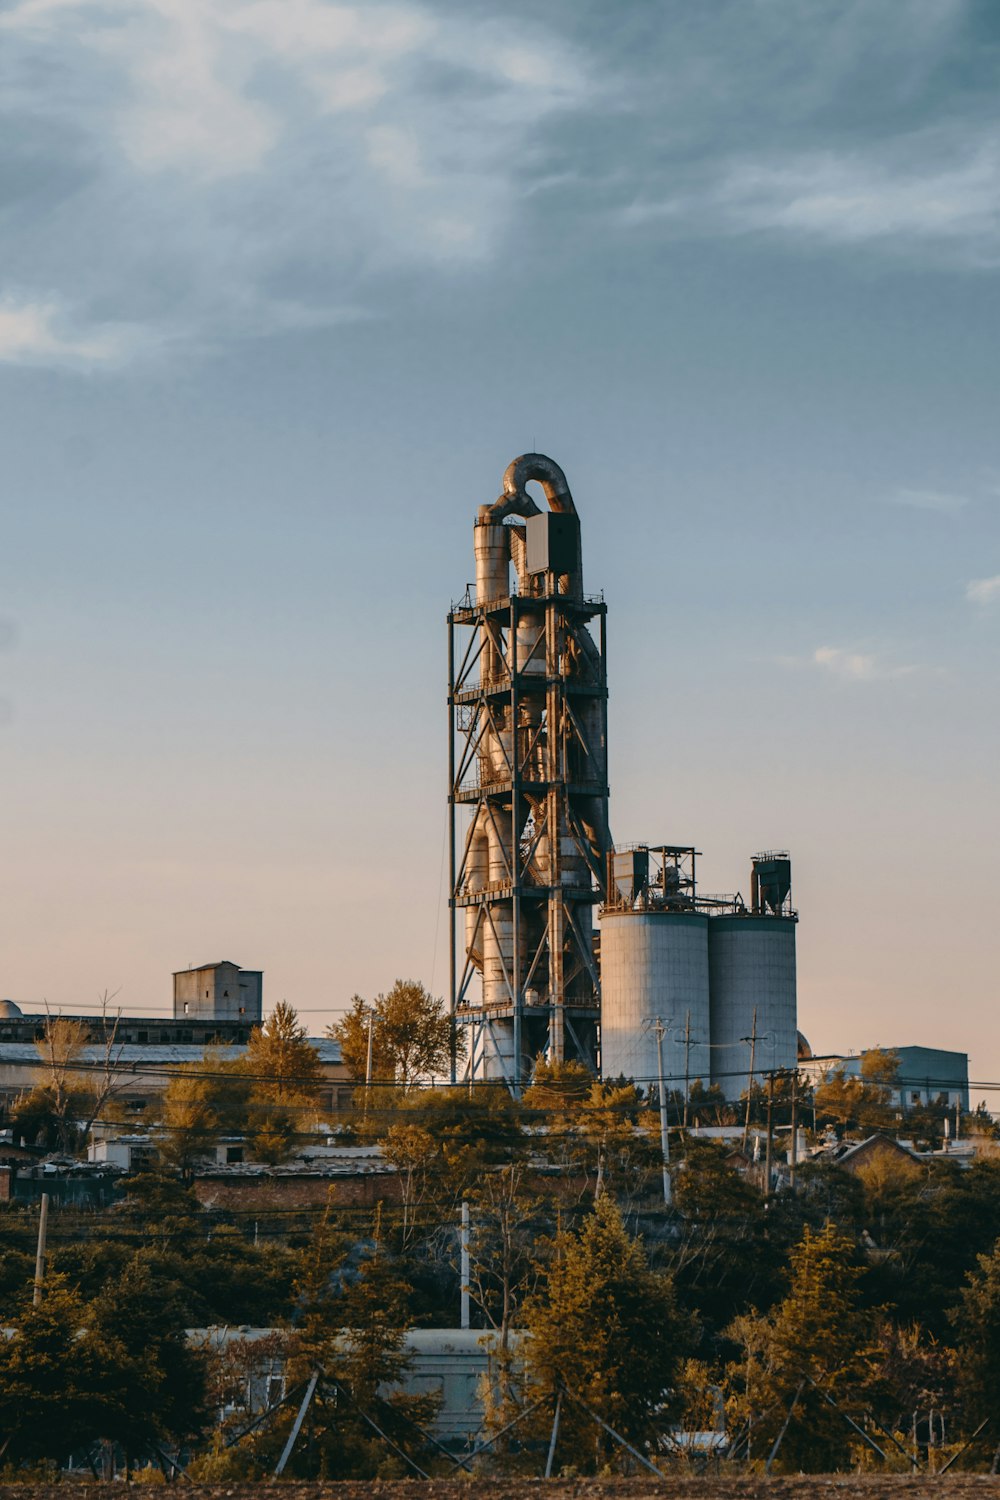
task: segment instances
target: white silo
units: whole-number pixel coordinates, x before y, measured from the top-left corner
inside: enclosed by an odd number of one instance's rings
[[[697,1079],[709,1082],[709,1019],[708,917],[694,909],[694,850],[671,847],[618,851],[613,855],[608,900],[601,913],[601,1072],[606,1081],[623,1075],[647,1087],[659,1077],[658,1045],[655,1022],[658,1018],[665,1027],[663,1051],[665,1077],[669,1089],[682,1091]],[[650,857],[655,864],[650,879]]]
[[[790,903],[790,865],[786,853],[753,856],[752,909],[740,914],[711,916],[708,937],[712,1055],[711,1076],[729,1099],[737,1099],[747,1086],[753,1053],[753,1076],[761,1084],[773,1069],[793,1069],[797,1063],[796,915]]]

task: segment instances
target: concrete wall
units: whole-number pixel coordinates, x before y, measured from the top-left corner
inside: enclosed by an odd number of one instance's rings
[[[174,1014],[176,1018],[240,1020],[247,1014],[243,1001],[240,980],[241,972],[238,965],[228,962],[223,962],[215,966],[184,971],[174,974]],[[256,1004],[260,996],[259,974],[254,974],[258,982],[254,990]]]

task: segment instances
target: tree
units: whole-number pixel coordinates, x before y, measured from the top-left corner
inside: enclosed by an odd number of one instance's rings
[[[411,1364],[405,1339],[410,1320],[410,1287],[380,1243],[380,1225],[376,1223],[375,1240],[338,1257],[331,1272],[328,1253],[331,1247],[328,1224],[322,1223],[310,1248],[306,1277],[300,1289],[299,1327],[289,1341],[288,1388],[303,1387],[316,1375],[315,1392],[305,1425],[285,1471],[300,1477],[360,1478],[407,1473],[406,1465],[372,1430],[371,1419],[403,1452],[420,1453],[424,1445],[419,1429],[432,1422],[439,1398],[405,1393],[397,1387]],[[280,1452],[294,1415],[288,1410],[274,1425],[269,1441]]]
[[[322,1066],[316,1049],[311,1045],[293,1007],[282,1000],[262,1025],[253,1028],[241,1066],[252,1085],[249,1124],[252,1151],[262,1160],[279,1161],[289,1154],[303,1115],[316,1107],[323,1081]]]
[[[526,1297],[535,1287],[539,1277],[532,1220],[539,1210],[538,1199],[526,1191],[524,1164],[515,1163],[481,1175],[478,1184],[470,1193],[470,1224],[469,1247],[470,1273],[469,1290],[487,1325],[498,1332],[500,1348],[506,1352],[510,1345],[510,1335]]]
[[[709,1123],[719,1126],[736,1124],[739,1117],[735,1104],[726,1100],[724,1092],[719,1084],[710,1084],[707,1088],[702,1079],[696,1079],[692,1082],[688,1095],[689,1116],[696,1127],[700,1124]]]
[[[851,1127],[870,1132],[889,1128],[894,1122],[890,1090],[885,1081],[885,1076],[893,1067],[893,1054],[887,1050],[875,1049],[862,1059],[860,1076],[849,1075],[842,1069],[834,1069],[815,1089],[815,1111],[818,1124],[832,1123],[840,1134]]]
[[[252,1028],[243,1062],[243,1069],[253,1082],[255,1095],[283,1104],[311,1103],[316,1100],[323,1083],[322,1066],[317,1051],[308,1040],[305,1029],[299,1022],[294,1007],[281,1000],[261,1026]]]
[[[854,1241],[829,1223],[817,1234],[808,1229],[791,1256],[789,1292],[767,1318],[749,1314],[735,1319],[726,1336],[742,1347],[742,1358],[727,1368],[730,1413],[743,1432],[747,1456],[766,1457],[782,1433],[778,1467],[790,1471],[825,1472],[839,1468],[850,1460],[852,1437],[841,1411],[858,1421],[864,1414],[866,1384],[872,1379],[871,1320],[861,1307],[857,1282],[863,1271],[856,1263]],[[825,1398],[831,1397],[842,1411],[835,1410]]]
[[[42,1036],[36,1041],[36,1048],[46,1071],[46,1082],[32,1092],[19,1119],[26,1124],[34,1119],[37,1126],[48,1119],[60,1151],[68,1152],[85,1142],[95,1120],[105,1106],[124,1085],[119,1066],[122,1049],[117,1040],[118,1018],[110,1022],[107,1013],[112,997],[107,992],[101,997],[103,1034],[99,1057],[87,1056],[99,1049],[90,1045],[88,1026],[84,1021],[47,1014]]]
[[[552,1062],[540,1057],[535,1066],[530,1086],[524,1092],[522,1102],[526,1111],[544,1113],[571,1113],[581,1108],[589,1096],[594,1079],[592,1073],[584,1064],[571,1060]]]
[[[165,1164],[180,1172],[185,1181],[189,1181],[197,1167],[212,1159],[221,1130],[219,1116],[212,1102],[211,1087],[199,1064],[185,1064],[172,1075],[163,1096],[162,1114],[165,1131],[159,1146],[159,1154]]]
[[[107,1286],[92,1305],[92,1328],[104,1351],[105,1367],[99,1389],[104,1407],[102,1435],[120,1443],[126,1452],[126,1472],[134,1459],[163,1460],[163,1444],[182,1443],[200,1435],[207,1424],[206,1365],[202,1354],[186,1344],[183,1294],[178,1286],[157,1276],[149,1256],[143,1251],[133,1257],[120,1276]]]
[[[971,1433],[982,1420],[991,1419],[992,1446],[996,1447],[1000,1441],[1000,1240],[989,1253],[977,1256],[977,1268],[969,1274],[960,1295],[961,1300],[951,1315],[958,1344],[957,1375],[958,1390],[963,1406],[966,1430]]]
[[[594,1197],[609,1191],[624,1212],[629,1212],[654,1186],[662,1182],[662,1162],[658,1115],[648,1107],[640,1090],[630,1083],[620,1084],[589,1079],[589,1090],[579,1106],[565,1116],[566,1155],[577,1163],[589,1191],[592,1180]],[[543,1089],[554,1085],[540,1083],[536,1088]]]
[[[343,1018],[327,1027],[327,1033],[340,1043],[343,1061],[355,1079],[362,1080],[368,1077],[369,1027],[371,1035],[372,1079],[380,1083],[391,1082],[408,1091],[421,1078],[449,1072],[453,1061],[464,1055],[465,1047],[441,999],[432,997],[420,982],[398,979],[388,993],[378,995],[372,1005],[357,995]]]
[[[633,1443],[652,1443],[666,1419],[676,1371],[692,1340],[691,1321],[678,1310],[671,1277],[650,1268],[642,1242],[629,1237],[616,1204],[605,1194],[577,1232],[562,1232],[556,1236],[545,1290],[530,1297],[525,1305],[527,1395],[530,1401],[546,1400],[549,1423],[558,1392],[564,1387]],[[607,1435],[571,1400],[563,1405],[560,1447],[592,1470],[600,1468],[613,1451]]]
[[[930,1425],[930,1412],[950,1421],[956,1409],[956,1376],[961,1377],[961,1366],[953,1349],[937,1340],[918,1324],[899,1325],[884,1317],[878,1318],[873,1342],[877,1368],[870,1396],[874,1413],[886,1431],[898,1433],[902,1439]]]
[[[59,1149],[64,1152],[72,1151],[77,1139],[76,1115],[84,1108],[84,1093],[81,1076],[85,1066],[83,1061],[87,1040],[87,1029],[84,1022],[58,1016],[47,1016],[41,1037],[36,1042],[36,1049],[46,1069],[46,1083],[33,1092],[45,1101],[54,1129]]]
[[[402,1231],[403,1245],[408,1243],[414,1231],[417,1212],[428,1192],[431,1180],[440,1164],[440,1156],[437,1142],[428,1130],[419,1124],[402,1122],[391,1125],[382,1140],[382,1154],[394,1168],[399,1179],[403,1210]]]
[[[892,1085],[897,1082],[900,1064],[900,1056],[898,1050],[891,1048],[876,1048],[865,1050],[861,1057],[860,1070],[861,1076],[865,1083],[879,1085]]]
[[[91,1327],[85,1303],[61,1276],[50,1275],[38,1306],[28,1301],[19,1314],[4,1313],[11,1335],[0,1337],[0,1464],[21,1464],[46,1459],[62,1462],[71,1452],[85,1450],[101,1432],[106,1409],[99,1393],[108,1372],[107,1360]]]
[[[772,1213],[766,1215],[762,1195],[756,1186],[728,1162],[729,1151],[720,1143],[689,1136],[680,1146],[683,1155],[675,1156],[672,1174],[674,1207],[672,1231],[659,1253],[666,1268],[672,1273],[679,1296],[698,1316],[707,1339],[717,1339],[729,1322],[751,1303],[766,1307],[780,1291],[781,1248]]]

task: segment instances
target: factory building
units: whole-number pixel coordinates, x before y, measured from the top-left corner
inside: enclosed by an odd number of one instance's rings
[[[54,1018],[70,1022],[78,1029],[71,1065],[74,1078],[85,1091],[91,1079],[100,1080],[109,1068],[116,1077],[116,1098],[137,1115],[158,1103],[171,1079],[179,1070],[203,1062],[207,1049],[224,1045],[233,1059],[245,1055],[252,1030],[262,1020],[262,971],[246,970],[226,961],[176,972],[173,976],[174,1016],[131,1016],[112,1012],[84,1015],[26,1013],[11,999],[0,1000],[0,1121],[32,1089],[44,1086],[52,1077],[45,1044],[46,1024]],[[351,1097],[349,1073],[341,1058],[339,1042],[325,1038],[308,1038],[318,1055],[324,1086],[319,1102],[326,1108],[345,1108]]]
[[[864,1050],[859,1053],[816,1055],[810,1054],[799,1062],[799,1071],[814,1085],[820,1084],[837,1072],[851,1078],[861,1078],[864,1059],[870,1051],[890,1051],[899,1058],[896,1076],[888,1082],[891,1106],[903,1111],[935,1103],[943,1095],[950,1106],[969,1111],[969,1086],[968,1053],[918,1046],[900,1046]]]
[[[608,814],[606,607],[602,596],[584,592],[580,520],[565,475],[549,457],[528,453],[508,466],[497,501],[480,506],[474,528],[475,581],[448,613],[451,1007],[467,1034],[468,1076],[504,1080],[515,1091],[528,1081],[537,1058],[580,1060],[605,1076],[655,1080],[662,1064],[674,1087],[699,1079],[719,1083],[728,1097],[737,1097],[752,1074],[796,1064],[795,915],[790,902],[790,865],[786,853],[754,856],[749,904],[742,897],[702,898],[695,887],[696,850],[672,846],[613,849]],[[549,507],[543,511],[526,487],[537,483]]]
[[[173,1011],[175,1020],[194,1019],[252,1024],[259,1024],[262,1018],[262,971],[245,970],[230,962],[223,961],[173,973]]]

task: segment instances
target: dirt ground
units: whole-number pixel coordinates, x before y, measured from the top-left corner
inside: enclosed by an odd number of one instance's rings
[[[304,1483],[297,1481],[206,1486],[178,1483],[174,1492],[188,1500],[526,1500],[660,1500],[781,1500],[923,1500],[1000,1500],[1000,1479],[966,1475],[951,1476],[833,1476],[707,1478],[534,1480],[528,1479],[480,1479],[387,1481]],[[0,1485],[0,1500],[66,1500],[67,1488],[83,1493],[87,1500],[122,1500],[123,1484],[105,1485]],[[135,1497],[163,1494],[162,1487],[134,1486]]]

